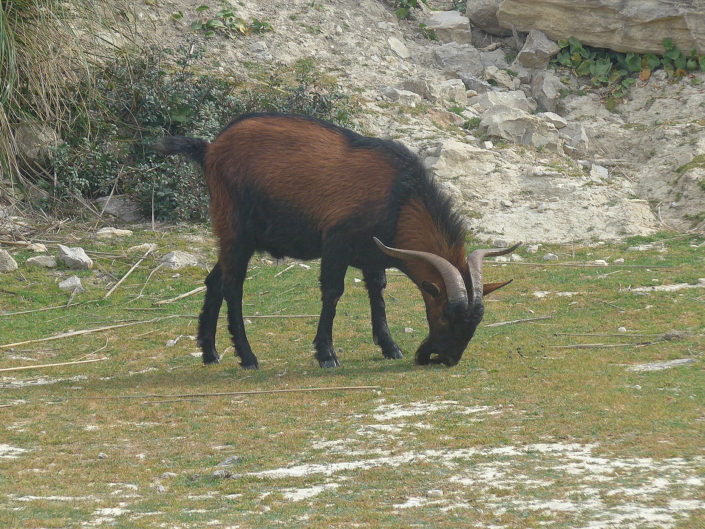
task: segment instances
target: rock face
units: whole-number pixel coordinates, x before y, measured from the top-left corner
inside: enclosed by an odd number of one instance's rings
[[[705,0],[685,0],[681,1],[667,0],[580,0],[569,2],[550,0],[503,0],[497,14],[500,25],[505,28],[515,27],[520,31],[540,30],[553,40],[567,39],[573,36],[583,44],[625,52],[664,54],[663,39],[670,38],[685,54],[694,48],[701,54],[705,53]]]

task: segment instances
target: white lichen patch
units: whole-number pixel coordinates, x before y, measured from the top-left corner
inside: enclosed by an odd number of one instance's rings
[[[282,493],[284,498],[290,501],[296,502],[312,498],[328,490],[336,490],[340,485],[336,483],[328,483],[326,484],[318,485],[310,487],[297,489],[292,488],[283,490]]]
[[[22,454],[28,450],[22,448],[16,447],[6,444],[0,444],[0,459],[14,459],[18,458]]]
[[[86,375],[77,375],[72,377],[54,378],[43,376],[31,379],[16,379],[12,377],[2,377],[2,382],[0,382],[0,388],[5,389],[17,389],[26,387],[37,386],[50,385],[66,381],[70,381],[74,382],[87,380]]]
[[[476,406],[466,406],[462,405],[456,401],[446,400],[434,402],[417,402],[398,404],[383,404],[377,407],[373,412],[373,418],[379,422],[387,422],[399,419],[421,416],[426,416],[440,412],[463,414],[467,415],[478,414],[495,415],[501,413],[500,409],[482,405]]]

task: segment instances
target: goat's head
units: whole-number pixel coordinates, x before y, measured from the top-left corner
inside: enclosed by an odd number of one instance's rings
[[[430,278],[413,277],[423,291],[429,328],[429,335],[421,344],[416,352],[415,359],[418,364],[441,363],[451,366],[458,363],[484,315],[483,296],[511,282],[482,284],[482,258],[507,254],[517,249],[520,243],[510,248],[493,250],[485,249],[473,251],[467,258],[466,267],[458,268],[446,259],[432,253],[387,247],[376,238],[375,242],[382,252],[405,263],[409,269],[414,268],[412,262],[429,264],[442,281],[434,281]]]

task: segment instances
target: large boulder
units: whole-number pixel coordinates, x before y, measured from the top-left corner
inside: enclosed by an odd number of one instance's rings
[[[449,11],[432,11],[426,22],[427,29],[434,31],[441,42],[447,43],[454,42],[467,44],[471,43],[471,31],[468,18],[462,15],[459,11],[453,10]]]
[[[534,29],[530,31],[525,43],[516,58],[517,62],[526,68],[539,69],[543,69],[547,67],[551,58],[558,53],[560,49],[557,44],[548,38],[543,32]]]
[[[664,54],[663,39],[670,38],[685,54],[694,48],[700,53],[705,53],[705,0],[578,0],[570,2],[557,2],[553,0],[503,0],[497,14],[500,25],[505,28],[515,27],[520,31],[528,32],[534,29],[540,30],[553,40],[576,38],[583,44],[623,52],[649,53]]]
[[[498,10],[502,0],[474,0],[467,3],[466,14],[469,18],[473,26],[477,27],[488,33],[498,36],[507,36],[512,34],[511,30],[500,26],[497,16]]]

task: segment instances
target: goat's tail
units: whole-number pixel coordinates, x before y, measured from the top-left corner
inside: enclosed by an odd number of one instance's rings
[[[203,166],[205,162],[206,149],[208,144],[205,140],[182,136],[168,136],[158,141],[152,145],[152,149],[157,152],[168,155],[179,154],[185,154]]]

